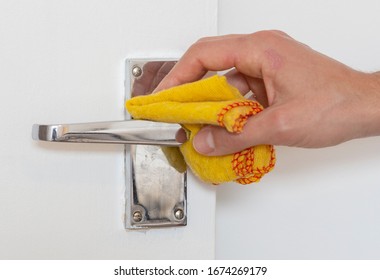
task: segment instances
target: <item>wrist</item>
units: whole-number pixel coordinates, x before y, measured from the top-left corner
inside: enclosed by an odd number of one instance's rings
[[[364,115],[364,122],[363,126],[364,130],[363,137],[376,136],[380,136],[380,72],[377,72],[369,74],[364,74],[365,76],[364,83],[361,91],[363,98],[363,108],[362,108]]]

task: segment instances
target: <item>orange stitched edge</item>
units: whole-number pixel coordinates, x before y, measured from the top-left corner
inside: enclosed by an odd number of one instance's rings
[[[253,182],[258,182],[265,174],[269,172],[274,168],[275,164],[275,151],[273,146],[269,146],[271,147],[271,158],[268,166],[260,168],[253,168],[254,162],[254,147],[248,148],[240,152],[235,153],[233,156],[232,167],[236,175],[240,177],[234,181],[244,185],[249,184]]]
[[[232,125],[233,132],[241,132],[244,125],[249,117],[258,113],[262,111],[262,108],[260,104],[256,102],[252,101],[241,101],[239,102],[235,102],[230,104],[223,108],[217,116],[218,116],[217,120],[220,126],[225,127],[224,123],[223,122],[224,116],[232,109],[242,106],[251,106],[250,111],[243,115],[240,115],[236,120],[233,126]]]
[[[245,185],[254,182],[258,182],[263,176],[274,168],[275,164],[275,151],[273,146],[269,146],[271,147],[271,158],[268,166],[260,168],[253,168],[254,162],[254,147],[248,148],[240,152],[235,153],[231,162],[233,170],[238,177],[235,182]],[[244,115],[241,114],[236,120],[233,126],[232,125],[233,132],[241,132],[245,123],[249,117],[258,113],[262,111],[262,106],[258,103],[254,101],[242,101],[238,102],[232,103],[223,108],[218,115],[217,121],[220,126],[225,127],[223,121],[224,117],[230,110],[240,106],[251,106],[250,110]]]

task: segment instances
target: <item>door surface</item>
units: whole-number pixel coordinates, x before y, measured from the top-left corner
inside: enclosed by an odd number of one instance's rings
[[[1,125],[3,130],[0,148],[0,259],[156,259],[160,258],[179,259],[214,258],[214,247],[215,193],[213,188],[204,186],[190,174],[188,178],[188,225],[184,227],[159,229],[147,231],[128,231],[124,229],[125,196],[124,149],[122,145],[93,145],[37,143],[31,140],[31,128],[33,123],[71,123],[120,120],[124,120],[124,67],[126,58],[178,58],[188,46],[200,37],[217,34],[217,0],[203,1],[115,1],[51,1],[37,0],[33,1],[0,1],[0,90],[2,101],[0,105]]]
[[[216,258],[283,259],[380,259],[380,175],[380,137],[352,141],[336,147],[314,150],[280,147],[276,148],[278,158],[276,168],[258,184],[250,186],[225,185],[218,189],[217,195],[216,246]],[[316,50],[326,54],[356,69],[364,71],[380,71],[380,40],[379,33],[380,19],[378,15],[380,11],[380,2],[367,0],[361,1],[304,1],[300,0],[288,1],[252,1],[248,0],[228,1],[220,0],[219,5],[218,22],[219,34],[240,33],[249,33],[264,29],[279,29]]]

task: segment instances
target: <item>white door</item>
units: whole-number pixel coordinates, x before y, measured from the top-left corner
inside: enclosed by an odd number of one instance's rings
[[[278,161],[275,169],[258,184],[250,186],[225,185],[218,189],[217,195],[216,246],[216,258],[283,259],[380,259],[380,253],[380,152],[380,137],[352,141],[339,146],[326,149],[311,150],[281,147],[277,148]],[[268,0],[264,1],[253,1],[249,0],[229,1],[219,0],[219,34],[240,33],[249,33],[264,29],[279,29],[315,49],[343,62],[356,69],[364,71],[380,71],[380,38],[379,34],[380,18],[380,2],[368,0],[360,1],[305,1],[301,0],[287,1]]]
[[[70,0],[66,1],[46,0],[26,1],[0,1],[0,112],[2,129],[0,151],[0,259],[155,259],[160,258],[179,259],[214,258],[215,193],[214,188],[205,186],[189,174],[188,183],[188,226],[141,231],[128,231],[124,229],[125,196],[124,147],[120,145],[39,143],[31,140],[32,123],[69,123],[124,120],[124,67],[126,58],[178,58],[188,46],[200,37],[217,35],[217,0],[173,1],[168,0],[152,1],[101,1]]]

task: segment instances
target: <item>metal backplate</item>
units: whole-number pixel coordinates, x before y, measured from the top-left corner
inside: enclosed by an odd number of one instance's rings
[[[125,145],[125,152],[126,180],[126,212],[125,223],[127,229],[144,229],[156,227],[183,226],[187,224],[186,185],[186,169],[185,165],[178,164],[177,160],[169,160],[176,156],[181,156],[175,147],[163,148],[159,146],[147,145]],[[126,100],[139,95],[149,95],[175,64],[175,60],[144,60],[133,59],[126,60],[125,95]],[[173,162],[177,162],[177,166],[172,166],[168,161]],[[126,113],[125,119],[131,119],[127,111]]]

